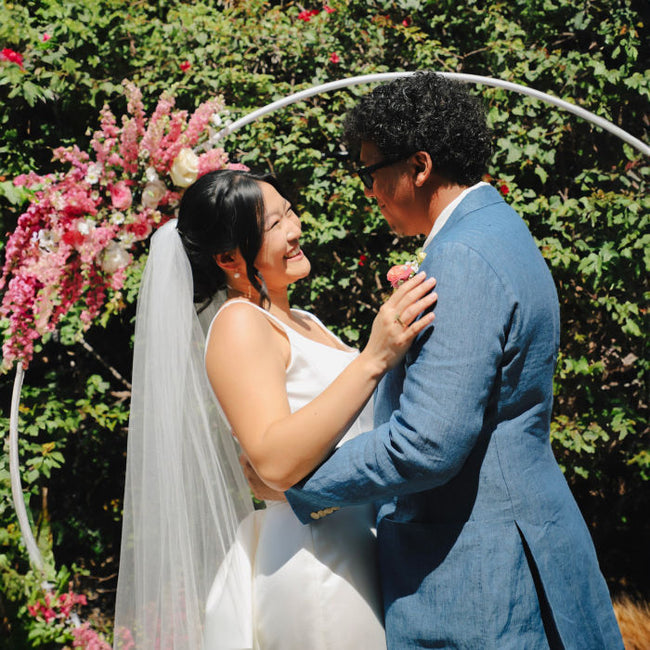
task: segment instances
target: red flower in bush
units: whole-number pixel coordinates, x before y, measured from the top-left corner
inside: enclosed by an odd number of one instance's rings
[[[405,27],[409,27],[412,23],[412,21],[411,17],[407,17],[402,21],[402,25]]]
[[[358,266],[362,267],[363,265],[364,267],[367,260],[367,256],[365,254],[361,254],[359,257],[358,262]]]
[[[187,60],[179,64],[181,71],[186,72],[191,68],[191,63]]]
[[[16,64],[22,67],[23,63],[23,56],[19,53],[15,51],[5,47],[2,51],[2,58],[8,61]]]
[[[315,16],[319,14],[319,10],[302,10],[298,15],[298,19],[301,20],[305,22],[309,22],[313,16]]]
[[[336,52],[335,52],[331,54],[329,59],[331,63],[336,64],[337,64],[340,62],[340,58]]]
[[[51,35],[47,33],[44,33],[42,36],[42,42],[46,42],[51,39]]]
[[[329,13],[333,13],[336,11],[328,5],[324,5],[323,8],[324,11],[329,14]]]
[[[66,231],[62,237],[62,241],[70,246],[75,247],[82,245],[84,243],[85,239],[84,235],[76,228],[71,228],[70,230]]]
[[[505,183],[502,183],[499,187],[499,189],[503,195],[507,195],[509,192],[510,191],[508,187]]]

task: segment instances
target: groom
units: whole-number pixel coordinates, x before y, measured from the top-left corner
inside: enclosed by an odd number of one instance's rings
[[[368,501],[378,502],[377,534],[388,648],[434,648],[492,649],[553,648],[615,649],[623,647],[607,589],[585,524],[553,455],[549,439],[554,373],[559,340],[559,307],[553,280],[524,222],[491,186],[481,182],[490,153],[489,134],[482,105],[462,85],[432,73],[420,73],[376,88],[352,109],[345,121],[345,141],[359,151],[366,196],[374,198],[391,228],[400,235],[427,235],[422,270],[437,279],[436,322],[417,339],[402,363],[382,380],[375,399],[375,429],[345,443],[308,478],[285,493],[290,505],[304,524],[329,515],[339,508]]]

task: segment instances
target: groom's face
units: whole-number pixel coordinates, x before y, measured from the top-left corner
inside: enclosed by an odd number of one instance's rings
[[[419,230],[414,228],[413,213],[415,206],[414,187],[410,172],[412,166],[408,159],[378,169],[372,173],[373,183],[372,189],[365,188],[364,193],[370,198],[375,198],[379,208],[391,229],[398,235],[414,235],[419,234]],[[383,161],[385,157],[374,143],[365,140],[361,145],[360,158],[361,166],[369,166]]]

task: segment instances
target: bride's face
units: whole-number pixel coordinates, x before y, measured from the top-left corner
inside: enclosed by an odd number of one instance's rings
[[[263,195],[264,211],[264,233],[262,245],[255,260],[255,265],[262,275],[269,290],[286,288],[290,284],[308,275],[310,271],[310,263],[300,247],[301,224],[299,218],[292,209],[288,200],[281,196],[273,186],[260,181],[259,185]]]

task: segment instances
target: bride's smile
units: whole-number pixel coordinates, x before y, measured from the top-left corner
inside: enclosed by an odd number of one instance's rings
[[[264,217],[264,235],[261,247],[255,261],[255,265],[262,275],[269,290],[285,288],[294,282],[307,276],[311,269],[310,263],[300,246],[300,239],[302,232],[301,222],[288,200],[281,195],[270,183],[260,182],[265,210]]]

